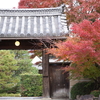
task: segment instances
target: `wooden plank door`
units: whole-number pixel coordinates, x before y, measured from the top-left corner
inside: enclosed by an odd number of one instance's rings
[[[69,94],[69,78],[68,80],[69,73],[68,72],[64,73],[63,72],[61,69],[61,66],[57,65],[53,65],[51,66],[50,67],[50,92],[51,98],[68,98]]]

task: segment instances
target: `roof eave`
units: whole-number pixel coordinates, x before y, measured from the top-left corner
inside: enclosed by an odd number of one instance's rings
[[[67,36],[63,36],[59,37],[41,37],[43,38],[39,37],[41,38],[37,37],[11,37],[13,38],[9,37],[0,37],[0,40],[21,40],[24,39],[22,40],[34,39],[38,40],[41,39],[39,40],[46,39],[52,39],[50,40],[55,39],[62,39],[62,40],[67,38]]]

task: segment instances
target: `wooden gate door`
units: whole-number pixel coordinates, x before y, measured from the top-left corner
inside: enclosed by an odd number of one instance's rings
[[[68,72],[64,73],[62,69],[61,71],[61,67],[64,67],[66,65],[62,66],[62,64],[51,64],[49,65],[50,67],[50,94],[51,98],[68,98],[69,96],[69,78],[68,80],[69,73]]]

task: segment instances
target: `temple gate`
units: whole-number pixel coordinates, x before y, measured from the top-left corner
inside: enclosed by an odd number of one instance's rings
[[[15,49],[19,50],[24,49],[28,50],[29,49],[41,49],[43,52],[43,59],[42,63],[43,67],[43,97],[48,98],[50,98],[54,95],[50,92],[53,92],[52,83],[54,80],[51,82],[50,78],[53,79],[51,76],[52,76],[52,70],[51,66],[49,70],[49,55],[46,54],[46,52],[45,48],[50,47],[51,41],[52,40],[66,39],[67,31],[66,16],[64,13],[64,7],[62,6],[59,7],[51,8],[46,8],[28,9],[0,9],[0,50],[3,49],[7,50],[8,49]],[[20,44],[21,45],[15,46],[15,43],[17,40]],[[65,85],[66,88],[65,82],[64,84],[62,84]],[[68,86],[67,87],[68,89]]]

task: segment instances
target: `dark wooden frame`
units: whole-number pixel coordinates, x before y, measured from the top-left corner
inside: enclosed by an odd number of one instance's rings
[[[6,39],[8,40],[0,40],[0,49],[6,49],[4,50],[9,49],[19,49],[17,50],[21,49],[19,50],[23,49],[21,50],[25,49],[27,50],[28,49],[42,49],[46,47],[49,47],[50,45],[50,43],[45,40],[31,39],[20,39],[12,40]],[[19,46],[15,46],[15,41],[19,41],[20,43],[20,45]]]

